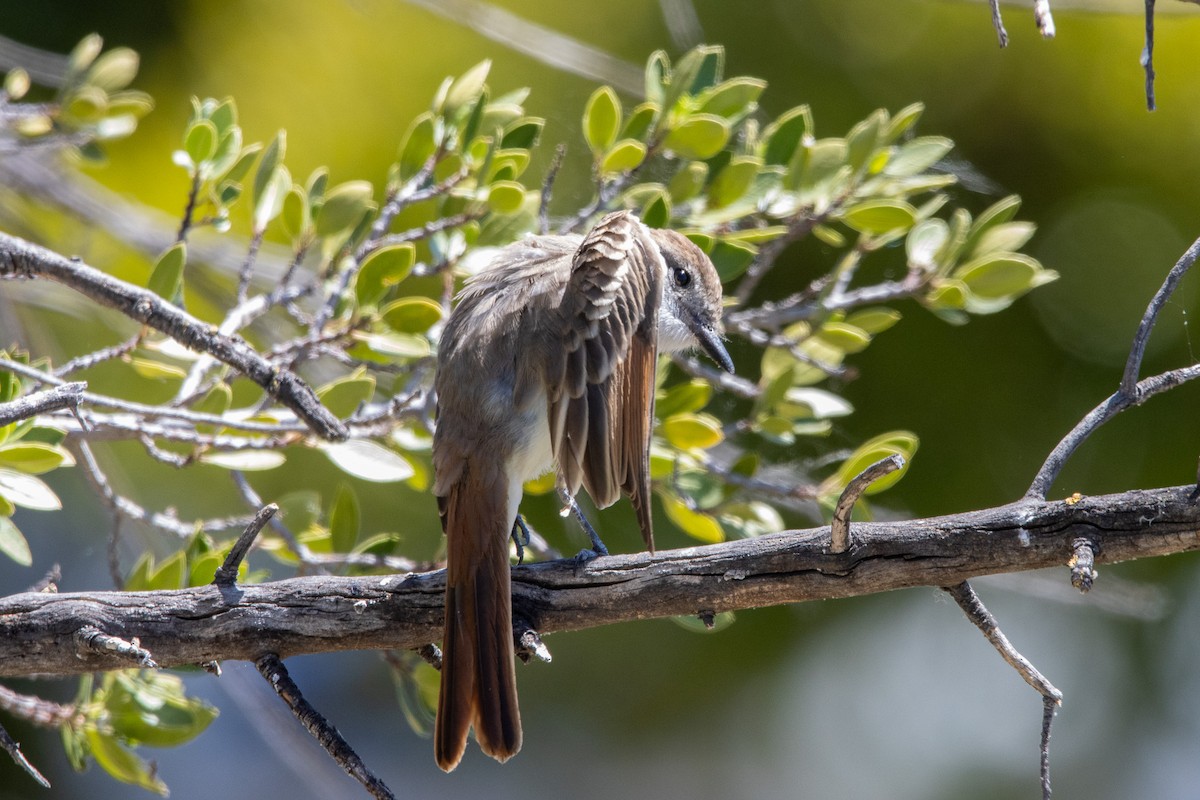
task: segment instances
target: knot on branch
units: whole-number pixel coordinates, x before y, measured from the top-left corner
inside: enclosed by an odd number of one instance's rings
[[[88,652],[108,656],[113,656],[133,663],[144,668],[157,669],[158,665],[153,659],[149,651],[141,647],[139,642],[136,638],[130,641],[107,634],[92,626],[86,626],[76,631],[75,638],[77,656],[82,659]]]
[[[1094,581],[1098,576],[1098,572],[1095,568],[1095,558],[1099,550],[1099,544],[1086,537],[1079,537],[1072,542],[1072,555],[1067,563],[1071,571],[1071,584],[1082,593],[1087,593],[1092,587]]]

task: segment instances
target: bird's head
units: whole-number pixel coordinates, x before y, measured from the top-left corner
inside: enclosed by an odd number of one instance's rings
[[[651,229],[650,233],[658,247],[666,266],[658,327],[658,347],[661,352],[671,352],[699,346],[724,370],[733,374],[734,365],[722,341],[722,287],[715,268],[708,256],[688,238],[673,230]]]

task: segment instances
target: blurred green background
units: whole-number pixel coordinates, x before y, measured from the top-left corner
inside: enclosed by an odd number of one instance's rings
[[[1000,314],[953,329],[913,306],[900,306],[906,319],[853,361],[861,376],[841,388],[858,410],[817,448],[851,446],[883,430],[917,431],[923,444],[906,479],[877,501],[881,515],[928,516],[1000,504],[1020,497],[1052,444],[1116,386],[1135,323],[1166,272],[1200,230],[1199,80],[1193,65],[1200,18],[1180,3],[1160,14],[1157,45],[1159,111],[1147,113],[1143,97],[1141,4],[1129,2],[1129,14],[1061,10],[1056,40],[1042,41],[1025,6],[1005,6],[1011,46],[999,51],[985,3],[921,0],[801,0],[571,3],[507,1],[493,4],[640,66],[655,48],[677,55],[701,40],[727,47],[727,75],[758,75],[771,82],[761,104],[772,115],[799,103],[811,103],[819,134],[840,135],[875,108],[926,103],[920,132],[953,137],[960,170],[989,194],[964,201],[980,209],[1007,192],[1024,197],[1023,217],[1040,225],[1029,251],[1063,277]],[[436,770],[431,743],[408,730],[381,662],[370,653],[298,658],[288,664],[308,695],[397,794],[410,797],[901,798],[1027,798],[1036,796],[1040,700],[937,590],[918,589],[876,597],[740,613],[732,628],[700,636],[662,620],[549,638],[555,662],[520,669],[525,750],[503,767],[472,751],[452,776]],[[572,148],[556,199],[565,210],[586,200],[588,170],[577,119],[596,81],[553,68],[425,8],[404,2],[0,2],[0,35],[64,53],[89,31],[142,53],[139,88],[154,95],[158,107],[94,178],[173,215],[185,204],[186,174],[169,162],[189,113],[188,95],[235,96],[249,141],[288,131],[288,161],[295,176],[327,163],[336,181],[362,177],[380,184],[409,121],[424,109],[441,79],[490,57],[495,90],[532,86],[528,110],[548,119],[534,181],[557,141]],[[1065,572],[981,579],[976,586],[1015,644],[1066,694],[1051,744],[1055,798],[1195,798],[1200,790],[1200,643],[1193,622],[1200,605],[1200,563],[1193,555],[1104,569],[1095,591],[1080,603]],[[363,796],[284,711],[250,665],[230,663],[223,677],[190,676],[190,689],[217,704],[223,714],[196,743],[153,754],[175,798],[285,796],[296,799]],[[1196,387],[1186,387],[1116,419],[1075,456],[1056,488],[1056,496],[1188,483],[1197,475]],[[31,570],[0,563],[0,592],[19,591],[62,561],[64,590],[104,588],[105,517],[77,474],[54,474],[68,510],[19,518],[35,552]],[[100,772],[71,775],[56,738],[4,720],[56,788],[41,792],[11,765],[0,766],[0,798],[137,797]],[[424,556],[438,541],[431,499],[363,485],[364,527],[401,531]],[[195,474],[158,469],[116,477],[125,491],[156,507],[175,503],[184,517],[233,498],[226,486],[197,492]],[[1194,362],[1200,337],[1190,326],[1198,284],[1191,276],[1162,316],[1147,359],[1148,372]],[[800,281],[825,268],[819,245],[787,254]],[[87,255],[87,237],[43,223],[47,243]],[[668,25],[663,8],[695,10],[691,23]],[[617,549],[636,547],[631,527],[612,536]],[[268,476],[255,482],[265,497],[284,489]],[[661,547],[684,543],[662,524]],[[610,530],[633,520],[619,508]]]

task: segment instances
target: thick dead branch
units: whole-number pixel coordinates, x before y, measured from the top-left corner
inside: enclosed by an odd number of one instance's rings
[[[724,611],[867,594],[915,586],[952,586],[976,576],[1057,566],[1067,567],[1076,539],[1086,537],[1099,546],[1096,564],[1200,550],[1200,509],[1187,486],[1051,502],[1024,501],[993,509],[915,521],[856,523],[853,545],[841,555],[828,552],[830,528],[793,531],[702,547],[596,558],[579,568],[570,560],[519,566],[513,570],[514,616],[542,634],[648,618]],[[441,633],[444,588],[442,572],[362,577],[311,576],[257,585],[220,588],[214,585],[176,591],[19,594],[0,600],[0,675],[63,674],[127,667],[128,661],[113,654],[78,651],[74,633],[87,626],[127,641],[137,640],[164,667],[226,659],[255,660],[268,651],[282,656],[355,649],[409,649],[437,640]]]

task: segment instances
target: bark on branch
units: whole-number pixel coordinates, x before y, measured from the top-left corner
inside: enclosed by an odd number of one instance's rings
[[[1189,486],[1051,502],[1028,500],[988,510],[913,521],[853,524],[852,546],[842,554],[829,553],[830,528],[787,532],[703,547],[597,558],[579,567],[569,560],[520,566],[513,569],[514,618],[540,633],[586,628],[644,618],[699,614],[867,594],[921,585],[947,587],[980,575],[1068,565],[1080,537],[1092,542],[1097,564],[1200,550],[1200,509]],[[159,665],[167,667],[225,659],[254,660],[268,652],[283,656],[354,649],[414,648],[439,638],[442,624],[443,574],[435,572],[363,577],[304,577],[263,584],[151,592],[24,593],[0,599],[0,675],[63,674],[128,667],[128,661],[114,654],[79,647],[77,632],[88,627],[144,647]]]

